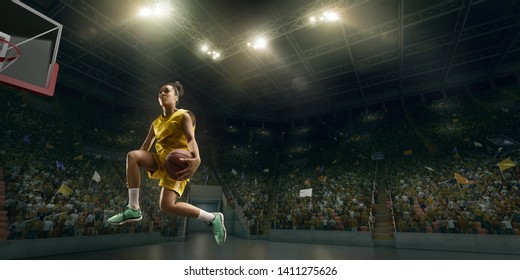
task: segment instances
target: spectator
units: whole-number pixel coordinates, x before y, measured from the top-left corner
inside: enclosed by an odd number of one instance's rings
[[[54,223],[51,217],[46,217],[43,222],[42,225],[40,238],[48,238],[53,230],[54,224]]]

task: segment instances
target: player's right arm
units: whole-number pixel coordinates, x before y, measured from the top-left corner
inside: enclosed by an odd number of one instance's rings
[[[150,127],[148,134],[145,140],[140,149],[141,150],[149,151],[150,150],[155,139],[155,135],[153,127],[153,123]]]

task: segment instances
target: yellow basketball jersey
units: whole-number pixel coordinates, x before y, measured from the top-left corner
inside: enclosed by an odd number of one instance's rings
[[[182,128],[182,122],[184,114],[189,111],[184,109],[183,109],[179,109],[170,116],[164,118],[162,114],[153,121],[152,126],[156,137],[155,150],[162,158],[166,157],[168,153],[175,149],[183,149],[188,150],[187,140],[185,136],[184,132]]]

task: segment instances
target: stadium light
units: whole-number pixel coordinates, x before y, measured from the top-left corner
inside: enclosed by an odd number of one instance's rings
[[[139,14],[142,17],[147,17],[151,15],[152,14],[152,10],[151,9],[147,7],[144,7],[140,9]]]
[[[261,36],[262,37],[257,37],[253,42],[249,42],[248,41],[247,46],[253,49],[266,49],[267,47],[267,40],[265,37]]]
[[[325,11],[319,16],[310,16],[309,19],[310,24],[314,26],[325,22],[331,22],[338,21],[340,20],[340,16],[336,12],[332,11]]]
[[[221,52],[217,50],[212,48],[209,44],[205,43],[200,47],[201,52],[215,60],[219,59],[221,56]]]
[[[328,11],[324,13],[323,16],[326,22],[327,21],[331,22],[339,20],[339,16],[336,12],[332,12]]]
[[[173,9],[173,8],[169,2],[165,2],[161,3],[158,3],[152,6],[150,6],[142,7],[139,12],[139,16],[144,17],[148,17],[152,16],[157,17],[163,17],[168,16]]]
[[[220,58],[221,54],[218,52],[214,51],[212,55],[212,58],[215,60],[219,58]]]

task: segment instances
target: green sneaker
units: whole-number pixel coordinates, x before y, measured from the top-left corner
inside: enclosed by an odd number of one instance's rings
[[[215,212],[217,213],[212,213],[216,216],[215,217],[209,224],[210,228],[212,229],[215,237],[215,239],[218,245],[222,245],[225,241],[227,236],[227,232],[225,227],[224,224],[224,215],[219,212]]]
[[[121,225],[127,223],[127,222],[138,221],[142,219],[141,210],[141,209],[136,210],[132,209],[129,205],[125,210],[120,213],[113,216],[108,219],[108,222],[113,225]]]

